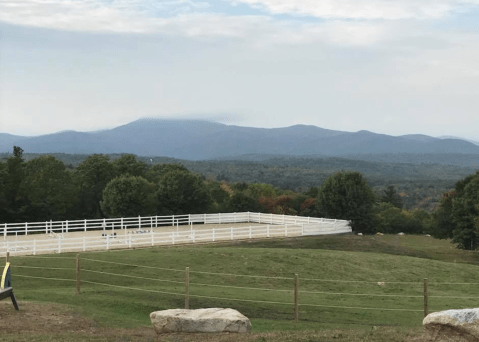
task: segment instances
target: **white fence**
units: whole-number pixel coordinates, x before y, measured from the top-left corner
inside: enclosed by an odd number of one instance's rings
[[[3,243],[0,243],[0,255],[6,255],[7,251],[14,255],[56,253],[119,248],[128,248],[161,245],[167,245],[261,238],[350,233],[349,221],[307,217],[245,212],[243,213],[199,214],[105,219],[88,220],[54,221],[14,224],[3,224]],[[194,224],[209,224],[257,223],[259,226],[200,229],[193,229]],[[65,237],[66,233],[98,231],[99,236],[86,236],[92,234],[85,234],[80,237]],[[175,226],[177,231],[162,232],[160,227]],[[183,226],[180,231],[179,225]]]

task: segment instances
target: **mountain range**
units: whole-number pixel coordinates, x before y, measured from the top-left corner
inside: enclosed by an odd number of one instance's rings
[[[14,145],[19,146],[27,153],[65,153],[74,154],[113,153],[130,153],[142,156],[161,156],[192,160],[201,160],[233,157],[248,154],[272,154],[302,156],[311,155],[328,156],[380,155],[403,154],[464,154],[479,155],[479,147],[471,142],[460,139],[443,137],[439,138],[415,134],[399,136],[392,136],[365,131],[350,132],[331,130],[309,125],[298,125],[282,128],[261,128],[243,127],[199,120],[179,120],[142,119],[108,130],[92,132],[62,131],[57,133],[32,137],[18,136],[0,132],[0,152],[12,152]]]

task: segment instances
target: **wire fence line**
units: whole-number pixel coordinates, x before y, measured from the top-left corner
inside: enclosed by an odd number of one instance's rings
[[[91,270],[85,269],[81,269],[82,272],[89,272],[99,274],[104,274],[108,275],[119,276],[123,277],[132,278],[144,280],[149,280],[163,282],[176,283],[180,284],[184,284],[184,281],[176,281],[161,279],[151,278],[135,276],[131,275],[121,274],[112,273],[108,272]]]
[[[142,265],[130,264],[114,262],[101,260],[86,258],[82,258],[82,260],[104,263],[113,264],[124,266],[134,267],[151,269],[162,270],[180,272],[184,272],[184,270],[174,269],[157,267]]]
[[[0,256],[9,252],[16,255],[57,253],[128,248],[135,248],[159,245],[192,244],[209,243],[222,241],[267,238],[351,233],[350,221],[310,217],[244,212],[239,213],[197,214],[104,219],[63,221],[53,221],[26,223],[10,223],[0,224],[0,235],[4,237],[0,245]],[[248,223],[257,224],[246,227],[214,227],[207,229],[194,229],[196,224],[229,224]]]
[[[29,278],[36,279],[48,280],[63,281],[67,281],[76,282],[76,280],[74,279],[63,279],[59,278],[43,277],[34,276],[22,275],[16,274],[15,277]]]
[[[264,304],[293,306],[297,310],[301,307],[311,307],[350,310],[368,310],[406,312],[423,312],[425,316],[430,312],[427,301],[428,298],[442,299],[479,299],[478,296],[429,295],[426,285],[423,295],[413,295],[394,293],[362,293],[319,291],[312,291],[308,289],[311,285],[304,290],[299,288],[297,280],[326,281],[352,284],[356,282],[372,284],[415,284],[421,282],[400,282],[391,281],[379,282],[359,280],[344,281],[331,279],[299,278],[297,274],[294,278],[288,277],[279,277],[245,274],[198,271],[191,271],[187,268],[183,270],[177,269],[168,269],[151,266],[114,262],[89,258],[79,259],[79,254],[77,259],[67,258],[69,260],[77,260],[77,268],[57,267],[46,267],[22,265],[13,265],[19,269],[57,272],[76,271],[75,279],[69,279],[57,277],[37,276],[15,273],[14,277],[52,281],[75,282],[78,287],[77,291],[80,295],[80,284],[83,284],[82,288],[85,296],[93,290],[89,285],[109,287],[133,291],[163,294],[191,298],[215,300],[230,302],[244,302]],[[330,305],[331,298],[327,299],[322,296],[355,296],[364,298],[373,297],[415,299],[424,298],[424,309],[389,307],[378,307],[346,305]],[[282,289],[267,287],[236,286],[225,284],[210,284],[202,282],[190,282],[189,273],[201,275],[245,277],[269,280],[273,279],[280,280],[295,281],[291,289]],[[182,281],[122,273],[109,272],[92,269],[91,264],[88,269],[79,267],[79,260],[93,263],[104,263],[124,267],[136,267],[147,270],[164,270],[184,273],[185,277]],[[274,294],[271,300],[239,298],[233,294],[246,293],[242,291],[265,291],[275,293],[294,294],[294,301],[275,301]],[[145,281],[169,283],[176,285],[184,285],[185,291],[181,293],[147,288],[143,288],[149,286]],[[190,293],[191,289],[196,287],[209,287],[217,289],[236,290],[240,292],[229,293],[225,296],[206,295]],[[110,276],[141,280],[141,285],[124,286],[112,280]],[[106,283],[100,278],[81,279],[84,273],[108,276],[111,283]],[[449,285],[456,284],[476,284],[474,283],[447,283],[433,282],[431,284],[445,284]],[[312,298],[321,301],[327,301],[323,304],[311,302]],[[305,298],[301,302],[297,295],[301,295]],[[376,287],[376,291],[381,291],[382,286]],[[25,260],[35,260],[34,256]],[[61,259],[59,258],[45,258],[49,259]],[[319,294],[322,297],[314,297]]]

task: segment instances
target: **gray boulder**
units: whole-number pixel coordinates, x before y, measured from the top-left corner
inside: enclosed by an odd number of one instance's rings
[[[157,334],[177,332],[232,332],[243,333],[250,332],[251,328],[251,324],[248,318],[236,310],[232,309],[214,308],[198,309],[194,310],[182,309],[174,309],[152,312],[150,315],[151,322]]]
[[[479,308],[472,309],[452,310],[441,311],[430,314],[424,318],[423,323],[426,333],[430,341],[439,342],[475,342],[479,341]]]

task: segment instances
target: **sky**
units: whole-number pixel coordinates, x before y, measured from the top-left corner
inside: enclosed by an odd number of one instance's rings
[[[479,0],[200,0],[0,0],[0,132],[28,136],[52,133],[64,130],[91,131],[115,127],[145,117],[211,120],[233,125],[257,127],[283,127],[300,124],[353,132],[363,130],[392,135],[423,134],[434,136],[450,135],[479,140]]]

